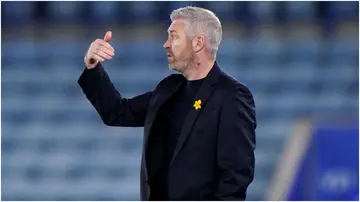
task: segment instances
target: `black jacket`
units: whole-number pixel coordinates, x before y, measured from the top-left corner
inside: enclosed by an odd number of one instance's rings
[[[245,200],[247,189],[254,177],[255,156],[254,158],[256,120],[254,100],[252,94],[247,87],[224,73],[216,63],[203,82],[194,101],[201,99],[201,108],[197,109],[193,108],[187,114],[168,172],[168,188],[170,200]],[[130,99],[124,98],[114,87],[103,67],[99,64],[93,69],[84,71],[78,81],[87,98],[95,108],[106,125],[112,126],[135,127],[144,127],[144,136],[140,183],[141,187],[141,200],[149,200],[149,181],[154,176],[149,176],[145,160],[147,144],[153,123],[157,112],[162,105],[176,90],[185,79],[181,74],[172,74],[161,81],[154,91],[143,94]]]

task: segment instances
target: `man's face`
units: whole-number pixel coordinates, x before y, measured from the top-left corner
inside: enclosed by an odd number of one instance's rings
[[[184,20],[174,20],[170,26],[168,30],[168,40],[165,42],[164,47],[166,49],[168,58],[168,62],[170,69],[182,72],[188,67],[190,62],[192,61],[194,56],[194,52],[192,48],[192,44],[185,31],[185,24]]]

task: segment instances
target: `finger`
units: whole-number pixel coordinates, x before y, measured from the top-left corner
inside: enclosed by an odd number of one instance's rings
[[[89,58],[92,58],[98,61],[104,62],[105,60],[105,59],[95,53]]]
[[[104,52],[111,57],[113,57],[115,55],[114,52],[108,49],[107,48],[96,43],[92,44],[92,45],[89,51],[89,52],[94,53],[96,53],[100,51],[100,52]]]
[[[111,59],[113,57],[100,49],[99,48],[96,52],[96,54],[100,55],[102,57],[107,59]]]
[[[113,58],[105,53],[105,52],[99,50],[93,53],[97,54],[96,55],[100,56],[105,59],[111,59]]]
[[[102,46],[100,47],[99,48],[98,46],[97,51],[99,51],[103,52],[112,57],[115,55],[114,52]]]
[[[97,44],[105,47],[112,51],[114,51],[114,49],[110,44],[103,40],[99,39],[98,39],[94,42]]]
[[[112,36],[112,32],[111,31],[107,31],[104,37],[104,41],[107,42],[109,42],[111,40]]]
[[[109,48],[109,49],[114,51],[114,48],[108,43],[103,40],[99,39],[98,39],[94,41],[94,44],[101,46],[103,46]]]

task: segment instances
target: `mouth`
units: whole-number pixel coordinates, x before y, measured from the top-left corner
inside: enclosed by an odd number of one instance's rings
[[[168,53],[167,52],[167,57],[170,58],[172,57],[172,55]]]

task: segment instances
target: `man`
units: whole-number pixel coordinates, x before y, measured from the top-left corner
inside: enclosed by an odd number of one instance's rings
[[[130,99],[124,98],[114,87],[100,62],[110,59],[114,56],[114,49],[109,43],[111,36],[111,32],[107,32],[103,40],[98,39],[92,43],[85,57],[86,68],[80,77],[78,82],[86,96],[98,112],[105,124],[111,126],[144,127],[144,134],[143,153],[141,167],[141,200],[245,200],[247,187],[252,182],[254,175],[254,164],[255,132],[256,124],[254,100],[250,91],[244,85],[222,72],[216,61],[216,53],[222,38],[222,28],[219,20],[211,11],[196,7],[185,7],[173,11],[171,15],[172,23],[168,30],[168,38],[164,45],[168,58],[168,63],[171,69],[181,73],[171,75],[161,81],[154,91],[143,94]]]

